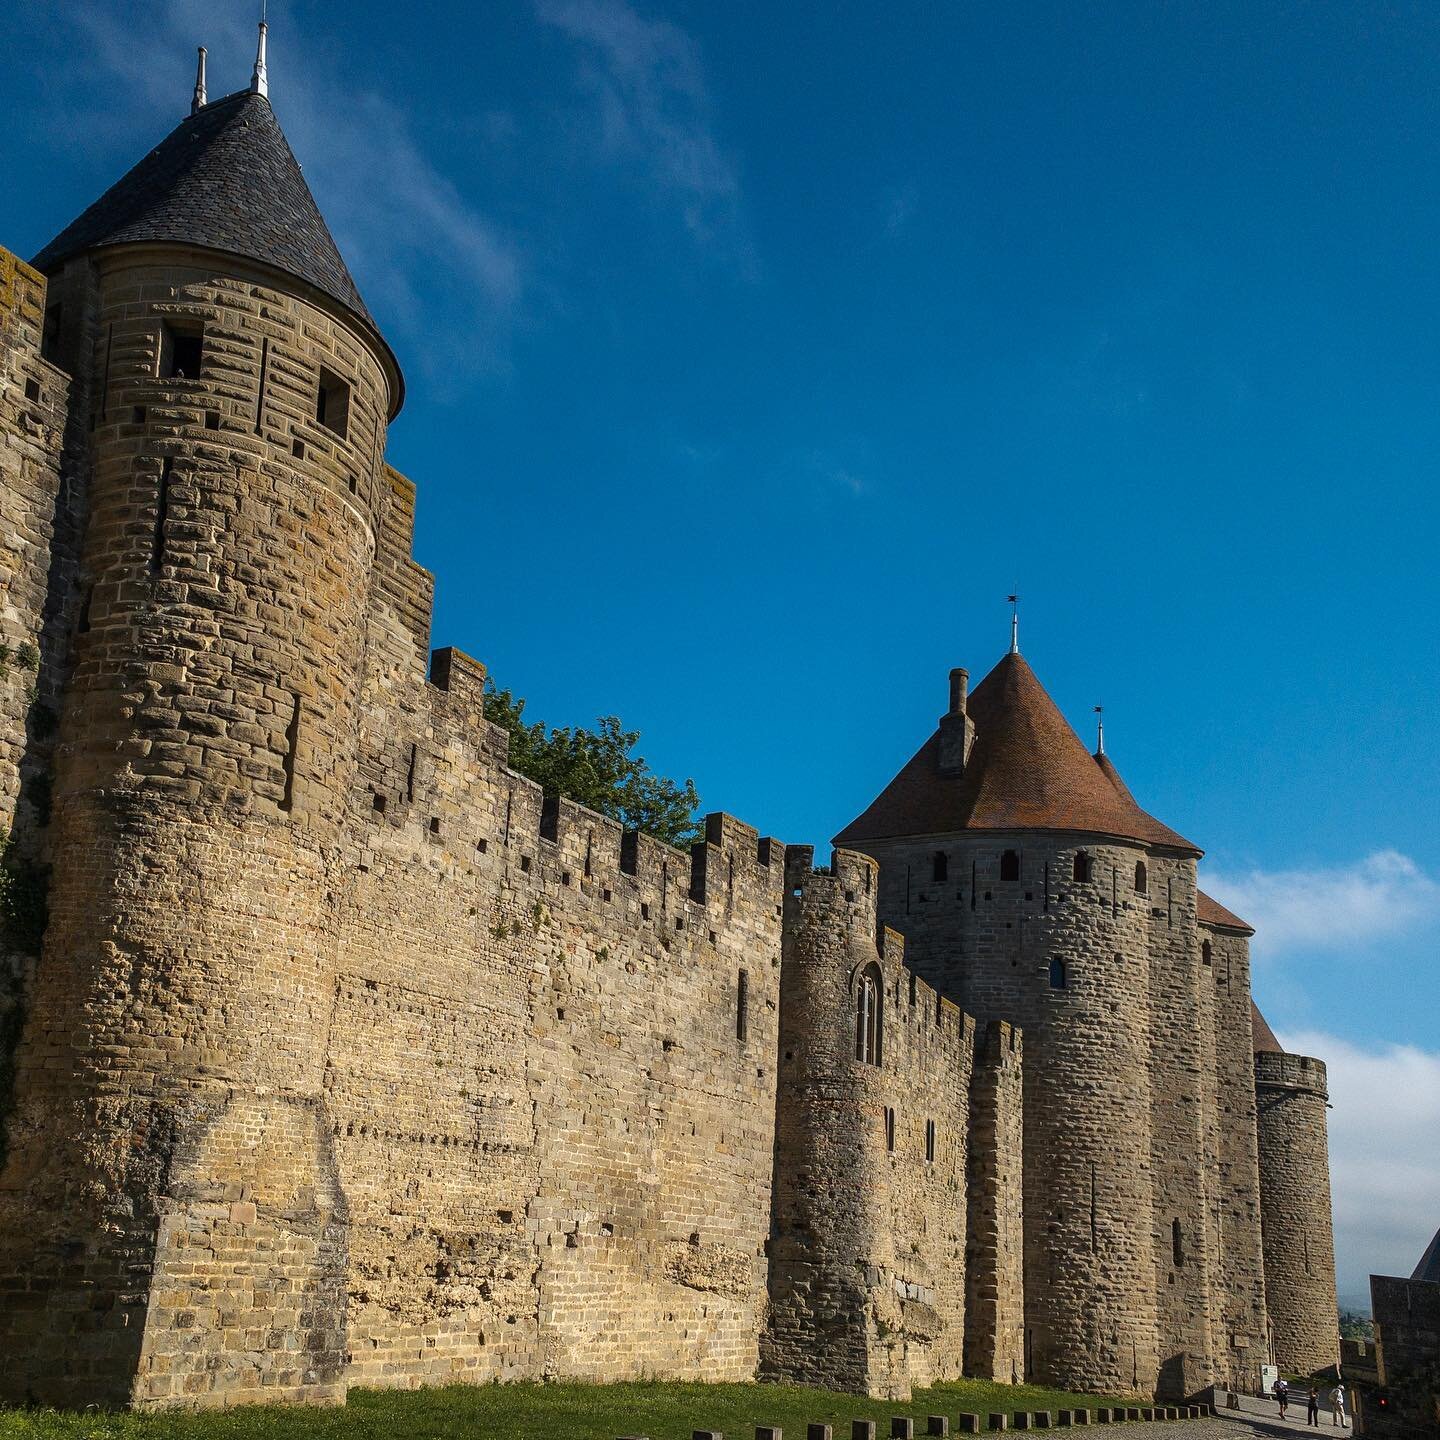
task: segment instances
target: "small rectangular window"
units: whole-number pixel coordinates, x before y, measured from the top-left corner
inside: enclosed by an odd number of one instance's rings
[[[936,1155],[936,1123],[932,1120],[927,1120],[925,1135],[925,1157],[927,1163],[933,1163]]]
[[[318,423],[326,428],[343,440],[347,436],[350,387],[346,382],[327,368],[321,367],[319,374],[315,417]]]
[[[197,379],[200,375],[203,356],[204,334],[203,324],[164,320],[161,325],[159,372],[160,378]]]
[[[885,1138],[887,1152],[893,1153],[895,1149],[895,1139],[896,1123],[895,1110],[887,1105],[884,1112]]]

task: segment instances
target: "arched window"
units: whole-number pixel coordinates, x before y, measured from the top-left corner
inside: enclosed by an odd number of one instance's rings
[[[1183,1238],[1181,1222],[1177,1217],[1172,1223],[1172,1253],[1174,1265],[1178,1268],[1184,1265],[1184,1259]]]
[[[1002,853],[1000,869],[1000,880],[1005,881],[1018,881],[1020,877],[1020,858],[1018,852],[1012,850],[1008,850]]]
[[[1058,989],[1066,989],[1068,985],[1068,978],[1066,962],[1059,958],[1051,958],[1049,970],[1051,988]]]
[[[1205,966],[1211,966],[1213,962],[1212,942],[1207,938],[1202,944],[1202,961]]]
[[[1089,883],[1092,878],[1093,863],[1092,858],[1087,852],[1080,851],[1075,854],[1073,865],[1073,879],[1075,883]]]
[[[881,1061],[883,987],[878,966],[870,965],[861,973],[857,989],[856,1008],[856,1043],[855,1052],[857,1061],[878,1066]]]
[[[1136,864],[1134,876],[1134,889],[1137,894],[1144,895],[1148,893],[1148,874],[1145,862],[1141,861]]]
[[[945,882],[948,877],[948,857],[944,851],[936,851],[933,857],[932,879],[937,882]]]

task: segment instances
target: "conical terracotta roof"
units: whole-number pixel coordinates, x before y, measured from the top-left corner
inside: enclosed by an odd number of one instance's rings
[[[834,839],[839,846],[890,837],[939,835],[970,830],[1001,831],[1032,829],[1098,833],[1200,853],[1198,848],[1142,811],[1119,780],[1094,758],[1052,701],[1022,655],[1007,654],[970,695],[967,710],[975,726],[975,741],[963,775],[945,775],[940,772],[940,735],[938,729],[867,809]]]
[[[1255,934],[1254,927],[1239,917],[1201,890],[1197,890],[1197,921],[1204,925],[1241,931],[1249,935]]]
[[[1286,1053],[1268,1024],[1252,999],[1251,1006],[1251,1014],[1253,1049],[1255,1053]]]

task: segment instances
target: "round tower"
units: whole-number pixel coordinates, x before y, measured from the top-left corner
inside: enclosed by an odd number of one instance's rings
[[[761,1376],[890,1398],[909,1398],[903,1355],[892,1353],[900,1343],[899,1305],[891,1286],[891,1231],[885,1130],[887,1079],[882,1068],[890,995],[874,932],[876,867],[867,857],[837,850],[828,873],[812,871],[812,847],[786,848],[786,890],[780,1006],[780,1061],[777,1099],[776,1166],[770,1258],[770,1320],[761,1344]]]
[[[1286,1053],[1257,1009],[1253,1011],[1261,1215],[1266,1297],[1275,1363],[1283,1370],[1307,1375],[1336,1364],[1340,1355],[1328,1154],[1328,1098],[1326,1066],[1318,1059]]]
[[[7,1395],[50,1401],[185,1405],[343,1396],[345,1205],[334,1166],[323,1086],[326,1029],[334,997],[338,894],[346,883],[344,824],[352,787],[361,674],[386,425],[402,399],[399,372],[351,280],[272,113],[259,67],[256,87],[204,105],[36,257],[93,341],[67,359],[93,371],[97,397],[90,453],[81,622],[56,761],[49,927],[19,1056],[10,1159],[0,1183],[0,1271],[25,1273],[32,1307],[1,1321]],[[191,1281],[195,1248],[223,1256],[224,1283]],[[303,1337],[301,1351],[269,1348],[265,1336],[288,1331]],[[60,1346],[71,1349],[63,1390],[55,1373]]]
[[[910,966],[982,1023],[1010,1020],[1026,1032],[1024,1080],[1025,1377],[1078,1390],[1189,1395],[1213,1379],[1208,1195],[1205,1168],[1200,950],[1195,935],[1197,848],[1140,810],[1102,752],[1092,757],[1015,649],[970,693],[965,672],[952,672],[949,707],[936,732],[873,803],[835,841],[875,856],[881,867],[879,918],[905,934]]]

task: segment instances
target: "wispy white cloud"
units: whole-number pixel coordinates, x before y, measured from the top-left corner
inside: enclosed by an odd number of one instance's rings
[[[646,19],[623,0],[535,0],[536,15],[581,47],[581,80],[593,103],[597,122],[592,142],[607,158],[637,164],[654,190],[678,201],[685,225],[698,239],[720,242],[748,253],[739,219],[740,186],[734,162],[716,139],[698,47],[687,33],[667,21]]]
[[[1283,1032],[1278,1037],[1287,1050],[1320,1058],[1327,1064],[1331,1104],[1329,1131],[1339,1290],[1343,1298],[1367,1298],[1370,1273],[1409,1276],[1440,1222],[1440,1150],[1433,1141],[1440,1132],[1440,1053],[1406,1045],[1365,1049],[1331,1034],[1313,1032]]]
[[[439,171],[416,140],[402,110],[374,92],[358,89],[325,60],[321,45],[308,43],[298,18],[273,5],[272,100],[319,204],[363,293],[408,366],[435,376],[504,364],[505,342],[526,293],[528,277],[521,248]],[[72,0],[50,0],[48,10],[76,36],[72,79],[103,100],[106,132],[154,134],[185,113],[188,90],[178,88],[185,57],[201,42],[211,51],[210,94],[212,99],[248,84],[255,43],[254,6],[208,0],[170,0],[148,7],[107,8]],[[74,124],[75,106],[57,109],[57,125]]]
[[[1276,955],[1302,948],[1317,951],[1369,945],[1378,940],[1414,931],[1440,917],[1440,885],[1409,857],[1387,848],[1344,866],[1220,872],[1207,868],[1202,882],[1206,890],[1256,927],[1255,949],[1260,956]]]

